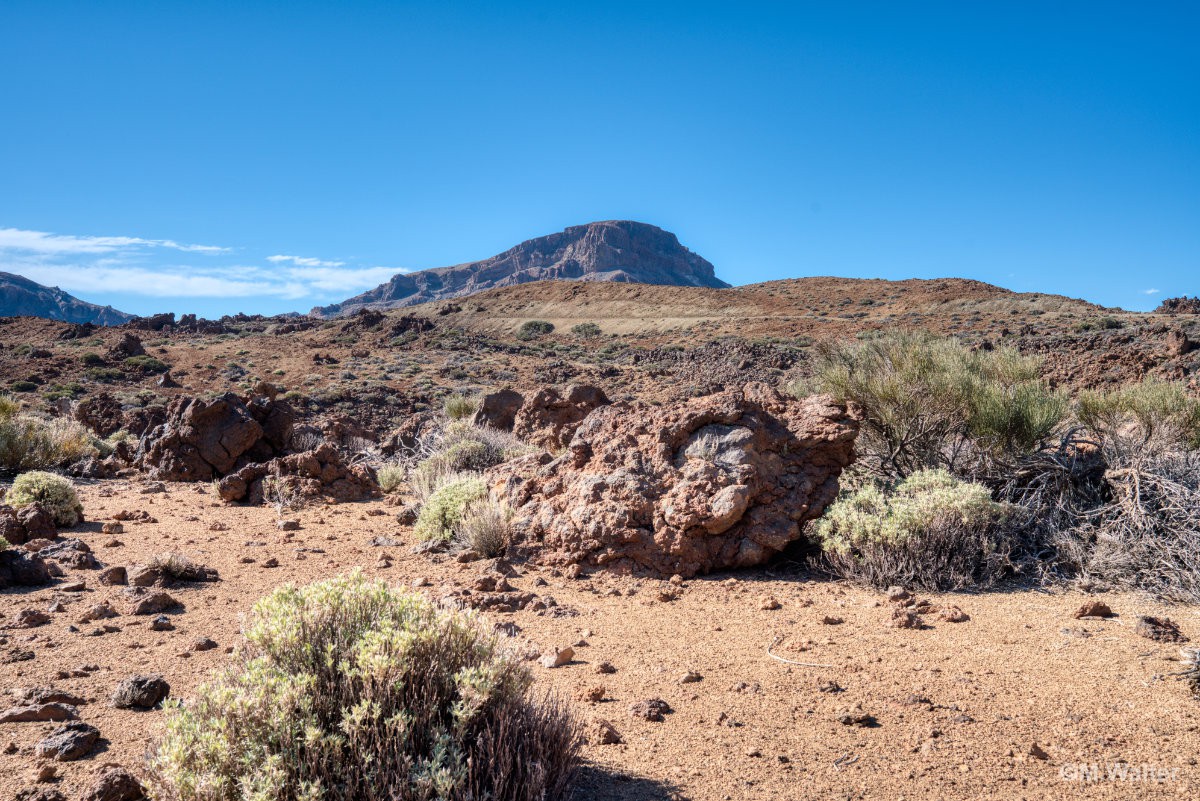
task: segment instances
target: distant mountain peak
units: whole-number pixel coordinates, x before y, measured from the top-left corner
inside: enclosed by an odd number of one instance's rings
[[[134,315],[127,314],[112,308],[82,301],[58,288],[44,286],[22,276],[0,271],[0,317],[32,316],[77,323],[91,323],[101,325],[119,325],[133,319]]]
[[[713,264],[681,245],[674,234],[655,226],[630,220],[611,220],[569,227],[561,232],[531,239],[491,258],[475,262],[396,275],[385,284],[339,303],[312,309],[313,316],[338,316],[365,308],[386,309],[410,306],[435,300],[463,297],[490,289],[544,280],[565,279],[718,288],[730,286],[716,277]]]

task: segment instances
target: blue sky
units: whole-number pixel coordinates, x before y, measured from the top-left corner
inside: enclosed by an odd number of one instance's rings
[[[1151,309],[1162,297],[1200,293],[1200,9],[1195,3],[709,3],[254,3],[70,2],[5,0],[0,9],[0,268],[133,312],[268,313],[309,308],[372,287],[393,273],[489,257],[524,239],[596,219],[631,218],[667,227],[735,284],[809,275],[899,278],[963,275],[1023,291],[1057,292],[1132,309]]]

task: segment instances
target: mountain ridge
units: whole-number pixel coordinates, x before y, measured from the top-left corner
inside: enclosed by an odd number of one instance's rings
[[[310,312],[313,316],[336,317],[366,308],[381,309],[400,308],[433,301],[470,296],[486,290],[545,280],[576,280],[718,288],[729,288],[729,284],[717,278],[712,264],[680,244],[676,235],[656,226],[628,220],[609,220],[568,227],[564,231],[530,239],[488,259],[409,273],[400,273],[376,288],[334,304],[316,307]]]
[[[0,271],[0,317],[33,316],[73,323],[91,323],[101,325],[120,325],[136,317],[109,306],[102,306],[84,301],[56,287],[45,286],[17,274]]]

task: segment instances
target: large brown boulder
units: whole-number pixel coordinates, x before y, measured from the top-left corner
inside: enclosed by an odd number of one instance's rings
[[[760,383],[660,408],[642,403],[618,403],[597,408],[579,425],[562,456],[551,459],[548,454],[521,458],[492,469],[487,475],[494,494],[503,498],[517,511],[516,527],[526,548],[542,563],[603,566],[623,572],[686,576],[762,564],[801,536],[802,524],[817,517],[836,497],[840,472],[853,461],[858,424],[847,408],[823,396],[795,401]]]
[[[516,417],[524,402],[523,395],[511,389],[503,389],[496,392],[486,394],[482,397],[479,407],[472,420],[473,424],[511,431],[514,426]]]
[[[230,392],[210,400],[187,397],[174,398],[168,407],[165,421],[145,434],[139,445],[138,462],[153,478],[172,481],[207,481],[230,473],[246,463],[267,460],[286,449],[296,415],[286,402],[260,397],[247,401]]]
[[[378,496],[380,491],[376,475],[370,467],[360,464],[346,465],[335,445],[325,443],[311,451],[276,458],[268,462],[248,464],[222,479],[218,485],[218,494],[226,501],[260,504],[274,500],[271,496],[271,483],[278,480],[283,495],[306,499],[322,496],[339,502],[356,501]]]
[[[570,440],[581,422],[595,409],[610,403],[603,391],[596,387],[587,385],[570,385],[561,393],[555,388],[544,388],[525,401],[516,413],[512,427],[513,432],[523,439],[540,447],[555,449],[565,446]]]

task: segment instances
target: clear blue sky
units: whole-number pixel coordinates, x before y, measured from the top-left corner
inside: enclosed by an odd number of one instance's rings
[[[1020,290],[1064,293],[1131,309],[1150,309],[1163,297],[1200,291],[1200,5],[1191,2],[715,3],[547,3],[71,2],[4,0],[0,10],[0,267],[128,311],[273,312],[304,309],[358,292],[400,269],[423,269],[487,257],[524,239],[592,220],[630,217],[672,230],[732,284],[822,274],[887,278],[965,276]]]

